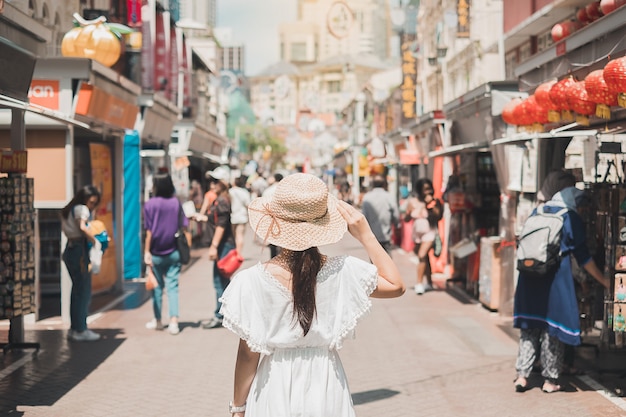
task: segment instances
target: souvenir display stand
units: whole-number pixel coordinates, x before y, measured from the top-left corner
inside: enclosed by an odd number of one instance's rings
[[[5,353],[9,350],[14,349],[33,348],[39,350],[39,343],[24,343],[20,334],[14,328],[14,321],[22,319],[24,315],[34,313],[36,309],[35,284],[35,240],[33,224],[34,212],[34,182],[32,178],[26,178],[24,174],[10,174],[6,177],[0,178],[0,319],[8,319],[12,322],[9,331],[8,343],[1,345]]]

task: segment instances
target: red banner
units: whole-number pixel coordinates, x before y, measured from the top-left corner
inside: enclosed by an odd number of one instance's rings
[[[127,25],[131,27],[137,27],[141,26],[142,20],[141,18],[142,14],[141,15],[142,0],[127,0]]]
[[[169,52],[166,46],[166,36],[164,26],[164,13],[157,13],[156,18],[156,35],[155,44],[154,67],[154,91],[159,91],[166,92],[168,88],[170,67],[169,62]]]

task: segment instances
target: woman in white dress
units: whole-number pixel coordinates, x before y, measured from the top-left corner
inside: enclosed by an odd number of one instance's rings
[[[387,298],[398,297],[404,293],[405,285],[397,268],[387,253],[377,241],[363,215],[347,203],[341,202],[328,193],[327,185],[315,176],[300,173],[285,177],[278,185],[274,196],[254,199],[248,207],[251,227],[260,238],[283,249],[276,257],[237,273],[223,295],[221,311],[224,316],[223,325],[240,337],[234,380],[234,396],[230,404],[230,413],[236,417],[349,417],[355,415],[346,376],[337,352],[346,337],[352,337],[357,322],[371,307],[370,297]],[[316,247],[340,241],[347,229],[362,245],[372,263],[350,256],[326,257]]]

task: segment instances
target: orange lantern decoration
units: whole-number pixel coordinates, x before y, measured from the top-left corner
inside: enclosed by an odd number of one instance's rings
[[[547,111],[547,118],[549,122],[560,122],[560,114],[558,110],[558,106],[554,103],[552,101],[550,97],[550,91],[552,87],[556,83],[556,79],[548,82],[543,83],[536,88],[534,95],[536,98],[537,103]]]
[[[63,56],[70,57],[81,57],[93,59],[109,67],[113,66],[118,60],[121,54],[121,43],[117,35],[108,28],[105,24],[106,18],[101,16],[93,20],[86,20],[76,13],[73,16],[80,25],[66,33],[62,41],[61,47]]]
[[[531,125],[530,130],[534,132],[540,132],[544,130],[542,124],[548,123],[547,110],[538,103],[534,94],[527,98],[525,105],[529,114],[530,123]]]
[[[571,109],[577,113],[576,122],[581,125],[588,126],[589,124],[589,119],[587,116],[594,114],[596,107],[596,103],[590,101],[586,90],[584,81],[578,81],[569,86],[566,92],[567,96],[567,99]]]
[[[626,57],[621,58],[615,59],[608,62],[603,71],[603,76],[608,88],[611,93],[617,93],[618,105],[622,107],[626,107]]]
[[[605,119],[610,119],[611,115],[610,108],[609,106],[617,106],[617,94],[610,92],[603,76],[603,70],[595,70],[588,74],[584,81],[589,100],[596,103],[596,116]]]
[[[508,124],[515,125],[517,124],[515,120],[514,113],[515,108],[522,102],[522,98],[514,98],[506,104],[503,108],[501,116],[504,122]]]
[[[513,117],[516,125],[521,126],[530,126],[533,122],[533,115],[529,105],[528,98],[526,98],[514,108],[513,113]]]
[[[551,100],[555,106],[555,110],[561,112],[561,120],[567,122],[574,120],[569,103],[567,97],[567,89],[576,81],[570,76],[569,76],[555,83],[550,89],[549,96]]]

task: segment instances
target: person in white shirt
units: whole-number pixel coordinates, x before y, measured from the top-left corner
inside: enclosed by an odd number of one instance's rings
[[[245,188],[246,182],[246,177],[242,176],[235,179],[234,184],[229,190],[229,193],[231,201],[231,223],[237,251],[241,256],[243,253],[243,249],[245,233],[248,221],[248,206],[251,200],[251,193]]]

